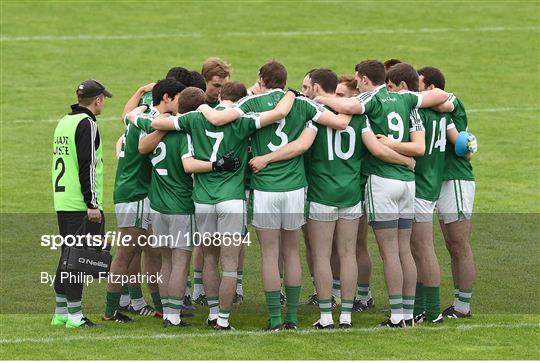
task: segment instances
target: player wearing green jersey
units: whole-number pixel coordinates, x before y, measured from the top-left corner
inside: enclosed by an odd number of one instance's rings
[[[367,118],[362,116],[347,117],[350,121],[347,125],[335,123],[334,119],[321,116],[316,122],[314,128],[306,128],[300,137],[283,148],[272,153],[254,158],[249,162],[256,172],[263,170],[268,164],[285,160],[298,155],[309,149],[309,162],[307,166],[309,217],[307,224],[313,259],[316,285],[320,311],[320,319],[312,326],[317,329],[333,329],[333,321],[331,312],[332,282],[331,256],[333,243],[335,243],[339,259],[341,286],[341,303],[340,328],[348,328],[352,326],[351,315],[357,284],[358,271],[355,254],[359,218],[362,214],[360,189],[361,143],[365,145],[371,152],[389,163],[398,163],[413,168],[415,163],[412,158],[402,156],[379,143],[370,128]],[[310,75],[310,85],[308,96],[336,97],[337,75],[329,69],[316,69]]]
[[[443,311],[443,315],[452,318],[470,317],[470,301],[476,273],[470,239],[471,233],[471,224],[475,187],[474,175],[470,161],[471,155],[477,151],[476,140],[474,136],[469,144],[469,153],[464,157],[457,156],[454,150],[454,145],[447,140],[445,166],[442,175],[443,180],[440,194],[437,204],[440,224],[451,259],[451,265],[454,284],[454,301],[452,305]],[[452,100],[454,108],[450,115],[457,132],[467,131],[468,121],[464,107],[461,101],[455,96]],[[444,79],[440,71],[432,67],[425,67],[420,70],[420,88],[428,89],[437,83],[437,79]]]
[[[366,164],[366,171],[369,175],[366,190],[366,201],[369,221],[374,231],[383,261],[385,276],[391,307],[391,317],[381,325],[391,327],[400,327],[406,324],[414,325],[413,310],[416,281],[416,267],[410,249],[410,238],[414,209],[414,173],[406,168],[398,165],[391,165],[376,158],[371,153]],[[415,119],[410,120],[411,111],[417,108],[431,107],[445,102],[449,96],[445,91],[435,89],[421,93],[404,92],[398,93],[388,92],[385,83],[385,69],[381,62],[374,60],[367,60],[355,65],[356,77],[361,95],[354,99],[318,97],[319,101],[331,107],[336,111],[352,114],[365,114],[369,119],[373,130],[376,134],[387,136],[395,142],[408,142],[411,137],[407,150],[407,156],[420,156],[425,152],[424,135],[421,122]]]
[[[201,73],[206,83],[205,103],[214,109],[219,103],[219,95],[224,84],[229,80],[230,74],[230,65],[221,59],[216,57],[212,57],[207,59],[203,64]]]
[[[193,195],[198,230],[204,239],[206,235],[213,237],[214,241],[211,246],[203,245],[204,263],[203,278],[209,306],[208,324],[219,330],[231,329],[229,322],[230,311],[236,289],[239,253],[246,227],[245,222],[244,180],[247,162],[245,157],[240,167],[235,173],[195,174],[195,186]],[[245,116],[232,123],[216,127],[206,120],[201,112],[191,112],[176,118],[159,118],[153,121],[154,128],[185,130],[191,137],[195,158],[214,161],[222,155],[231,154],[243,157],[247,156],[248,138],[261,128],[271,124],[286,116],[294,101],[294,94],[290,93],[282,99],[274,109],[258,114]],[[233,105],[233,100],[238,100],[247,93],[244,85],[238,82],[228,82],[223,87],[224,93],[221,105],[216,108],[222,110]],[[220,284],[218,265],[220,257],[223,274]]]
[[[160,254],[148,246],[142,246],[140,242],[145,241],[147,225],[132,223],[135,219],[123,215],[128,214],[138,214],[138,210],[145,208],[150,211],[150,202],[143,201],[149,193],[151,165],[144,152],[140,154],[140,141],[144,139],[152,144],[151,148],[156,147],[164,135],[152,130],[145,130],[130,123],[137,118],[149,120],[164,112],[177,112],[179,94],[185,88],[182,84],[172,79],[165,79],[157,83],[152,89],[154,107],[142,106],[126,114],[127,123],[123,152],[126,159],[120,158],[114,195],[120,230],[131,237],[129,245],[120,245],[111,266],[111,273],[117,275],[126,275],[131,262],[143,247],[147,256],[155,256],[158,261],[154,274],[159,272],[161,262]],[[131,321],[128,317],[118,312],[120,297],[121,285],[112,280],[108,285],[105,312],[101,320],[123,323]],[[131,303],[132,309],[142,315],[155,315],[155,310],[145,304],[141,293],[140,296],[132,296]],[[151,290],[153,300],[158,308],[162,305],[158,286],[156,291]],[[143,116],[139,116],[140,108],[147,111]],[[136,306],[140,298],[144,305],[140,307]],[[137,209],[129,209],[134,203]],[[151,135],[146,135],[147,131]]]
[[[449,113],[441,112],[426,108],[414,111],[421,120],[425,130],[425,138],[426,150],[424,156],[417,157],[415,172],[414,220],[411,237],[411,248],[417,268],[417,279],[414,310],[415,322],[420,323],[425,320],[429,322],[438,323],[443,321],[440,308],[440,269],[433,243],[433,219],[436,201],[439,197],[442,181],[442,175],[445,164],[445,157],[446,139],[454,143],[458,135]],[[404,91],[419,91],[419,79],[418,74],[411,66],[402,63],[391,67],[387,74],[387,83],[388,89],[395,92]],[[430,85],[430,89],[437,88],[444,89],[444,78],[441,73],[435,84]],[[386,144],[399,152],[400,148],[405,147],[403,143],[388,142],[386,138],[381,138]],[[439,111],[451,111],[453,107],[452,102],[448,101],[442,106],[437,106]]]

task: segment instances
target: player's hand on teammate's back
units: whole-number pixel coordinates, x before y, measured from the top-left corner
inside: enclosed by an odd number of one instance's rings
[[[96,209],[89,208],[87,211],[88,221],[94,223],[100,223],[102,218],[102,216],[100,210],[96,208]]]
[[[239,169],[241,165],[241,162],[239,158],[235,157],[233,157],[232,153],[228,153],[222,156],[222,158],[212,163],[212,167],[213,171],[235,171]]]

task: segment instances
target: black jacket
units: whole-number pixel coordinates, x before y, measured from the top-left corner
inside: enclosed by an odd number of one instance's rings
[[[80,121],[76,129],[75,136],[75,141],[77,152],[79,171],[79,179],[81,186],[81,190],[87,207],[93,209],[98,208],[96,185],[96,151],[100,145],[100,138],[95,115],[87,108],[75,104],[71,106],[72,111],[69,115],[84,113],[89,116]]]

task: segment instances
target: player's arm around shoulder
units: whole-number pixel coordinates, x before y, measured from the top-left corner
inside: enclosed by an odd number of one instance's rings
[[[373,156],[384,161],[388,163],[394,164],[403,165],[410,169],[410,170],[414,170],[416,162],[414,158],[407,156],[401,154],[393,150],[379,141],[373,132],[370,128],[367,127],[362,130],[362,141],[364,145],[369,151]]]
[[[126,115],[126,114],[132,110],[138,105],[140,101],[142,96],[147,92],[152,91],[153,88],[155,84],[154,82],[140,87],[125,104],[124,109],[122,113],[122,118],[123,120]]]
[[[151,127],[156,130],[168,131],[175,130],[179,131],[183,130],[182,125],[180,118],[183,116],[174,116],[167,114],[161,114],[153,119],[151,123]]]
[[[357,114],[361,114],[365,111],[363,105],[358,98],[354,97],[350,98],[328,97],[324,96],[319,96],[314,99],[315,102],[323,104],[331,108],[338,113],[352,115]]]
[[[223,126],[230,123],[243,115],[243,113],[240,109],[236,107],[232,108],[227,108],[223,110],[218,110],[211,108],[209,105],[203,104],[196,109],[201,112],[206,119],[214,126]]]
[[[260,127],[265,127],[271,124],[279,121],[283,119],[288,115],[294,104],[296,97],[295,93],[292,91],[288,91],[278,103],[274,109],[260,113]]]
[[[254,173],[257,173],[266,167],[268,164],[279,161],[288,160],[303,154],[310,148],[314,141],[317,134],[317,128],[310,123],[302,132],[298,138],[290,143],[279,149],[270,153],[252,158],[249,163],[250,167],[253,169]]]
[[[156,148],[163,138],[167,133],[167,131],[157,130],[150,133],[139,139],[138,149],[140,154],[146,155],[152,152]]]

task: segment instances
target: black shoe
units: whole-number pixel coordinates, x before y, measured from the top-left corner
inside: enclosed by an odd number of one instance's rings
[[[243,302],[243,295],[237,293],[236,292],[233,300],[233,304],[236,305],[241,305]]]
[[[192,302],[191,296],[188,295],[184,297],[182,304],[182,310],[194,310],[196,309]]]
[[[312,327],[313,329],[322,330],[330,329],[334,329],[334,324],[329,324],[325,326],[322,325],[319,320],[313,324]]]
[[[444,322],[444,318],[443,318],[442,314],[438,314],[440,315],[435,319],[433,320],[429,320],[425,319],[424,321],[425,321],[431,324],[439,324]]]
[[[371,298],[365,303],[364,303],[360,300],[359,299],[354,301],[353,306],[353,311],[355,312],[359,312],[366,311],[373,308],[374,307],[374,303],[373,298]]]
[[[352,328],[352,323],[340,323],[339,326],[342,329],[348,329]]]
[[[264,331],[269,332],[277,332],[282,330],[283,329],[283,325],[282,324],[278,324],[277,326],[272,327],[270,323],[270,320],[268,320],[268,324]]]
[[[125,312],[129,312],[129,310],[130,304],[129,304],[125,306],[119,306],[118,311]]]
[[[207,319],[207,324],[208,326],[213,328],[216,324],[217,326],[217,321],[218,319],[217,318],[210,320],[211,319]]]
[[[444,312],[442,315],[450,319],[454,319],[471,318],[472,316],[470,310],[468,313],[464,314],[456,310],[455,309],[453,306],[451,311],[444,311],[448,313],[445,316]]]
[[[128,311],[128,312],[140,315],[141,316],[156,316],[156,312],[157,312],[155,308],[149,305],[146,305],[141,308],[142,309],[136,310],[130,305],[129,304]]]
[[[174,324],[170,321],[167,319],[166,318],[163,322],[163,324],[164,328],[179,327],[185,327],[189,326],[189,324],[181,320],[179,324]]]
[[[230,325],[230,324],[226,327],[220,326],[216,321],[216,323],[213,327],[214,330],[227,331],[227,330],[232,331],[236,330],[235,328]]]
[[[451,305],[450,306],[443,310],[442,315],[444,316],[448,316],[448,315],[453,313],[454,311],[454,307],[455,306]]]
[[[318,306],[318,297],[316,293],[312,293],[314,294],[310,295],[306,303],[306,305],[311,305]]]
[[[297,324],[294,322],[292,322],[288,321],[290,322],[286,322],[282,325],[282,329],[285,330],[297,330],[298,328]]]
[[[406,327],[415,327],[416,325],[414,318],[409,319],[403,320],[405,328]]]
[[[207,306],[208,305],[207,298],[205,294],[200,294],[194,301],[195,303],[203,306]]]
[[[426,315],[425,311],[421,313],[420,313],[415,316],[414,315],[414,320],[415,324],[420,324],[426,321]]]
[[[287,305],[286,304],[286,300],[287,302],[286,296],[282,293],[284,292],[280,292],[280,304],[283,306]]]
[[[109,317],[107,317],[104,313],[102,316],[102,321],[106,321],[120,323],[130,323],[134,321],[126,315],[123,314],[118,311],[116,311],[113,316]]]
[[[402,319],[399,323],[395,324],[392,322],[390,318],[386,319],[388,320],[383,321],[380,325],[380,327],[397,328],[403,328],[404,326],[404,322]]]

